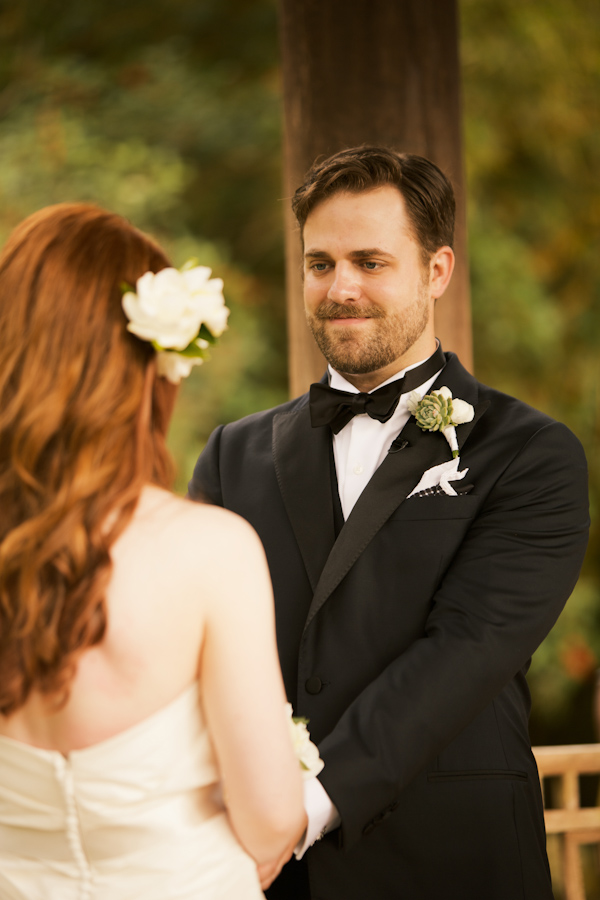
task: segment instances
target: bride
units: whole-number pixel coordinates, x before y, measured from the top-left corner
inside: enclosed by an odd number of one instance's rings
[[[33,214],[14,231],[0,257],[0,898],[80,900],[189,900],[253,900],[261,897],[257,864],[265,887],[289,856],[305,828],[300,770],[293,753],[276,650],[270,581],[260,542],[248,523],[223,509],[194,504],[169,493],[170,463],[164,439],[177,388],[156,369],[172,377],[174,354],[158,354],[150,342],[134,335],[123,310],[137,302],[134,285],[145,272],[155,273],[170,265],[160,248],[122,218],[88,205],[60,204]],[[125,302],[122,284],[132,286]]]

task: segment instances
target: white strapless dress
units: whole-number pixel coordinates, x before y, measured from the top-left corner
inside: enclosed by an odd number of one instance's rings
[[[199,700],[196,683],[166,707],[131,728],[107,740],[64,757],[60,752],[41,750],[0,735],[0,900],[264,900],[252,861],[235,839],[224,812],[211,799],[219,776]]]

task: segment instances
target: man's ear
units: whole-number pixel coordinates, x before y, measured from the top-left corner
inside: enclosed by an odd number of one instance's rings
[[[443,246],[437,250],[430,260],[430,294],[433,299],[439,298],[445,291],[450,281],[453,272],[455,261],[454,251],[448,246]]]

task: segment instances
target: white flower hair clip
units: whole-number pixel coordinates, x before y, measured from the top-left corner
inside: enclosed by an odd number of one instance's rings
[[[472,421],[474,414],[474,407],[465,401],[453,398],[452,393],[448,387],[443,387],[438,391],[434,391],[423,397],[415,391],[411,392],[408,398],[408,408],[411,414],[414,415],[418,426],[425,431],[440,431],[446,439],[452,451],[452,458],[458,457],[458,444],[455,429],[458,425]]]
[[[197,265],[195,260],[190,260],[181,269],[165,268],[157,273],[147,272],[137,280],[135,290],[129,285],[123,284],[122,307],[129,321],[127,329],[141,339],[150,342],[157,352],[157,373],[176,385],[189,375],[193,366],[202,364],[208,348],[226,329],[229,310],[225,305],[222,278],[211,278],[211,268]]]

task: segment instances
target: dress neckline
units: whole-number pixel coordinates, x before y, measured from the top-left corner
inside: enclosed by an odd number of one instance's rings
[[[132,738],[139,733],[154,727],[155,723],[161,719],[166,718],[176,709],[180,706],[185,707],[193,701],[200,713],[199,692],[199,683],[196,679],[172,700],[154,712],[135,723],[109,737],[79,749],[72,750],[65,754],[58,750],[43,748],[0,734],[0,745],[4,744],[9,747],[13,747],[38,757],[50,760],[59,757],[68,761],[108,749]]]

